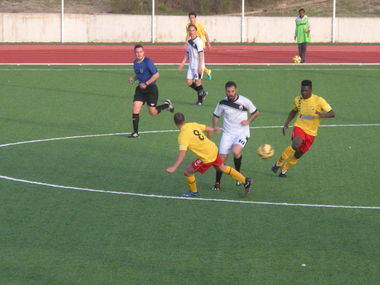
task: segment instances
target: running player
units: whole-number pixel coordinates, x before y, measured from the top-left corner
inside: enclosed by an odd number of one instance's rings
[[[133,129],[133,133],[127,137],[132,138],[138,138],[139,136],[138,130],[139,120],[139,116],[142,106],[147,102],[149,113],[153,116],[158,115],[162,110],[167,109],[172,113],[174,109],[172,102],[168,99],[164,101],[164,104],[157,106],[158,96],[158,89],[156,83],[157,80],[160,76],[157,69],[154,64],[149,58],[145,57],[144,49],[142,45],[137,45],[134,47],[134,51],[136,58],[134,62],[134,68],[135,76],[129,78],[129,81],[132,85],[137,79],[139,84],[136,88],[133,103],[132,115]]]
[[[188,42],[185,55],[181,63],[178,67],[178,70],[182,70],[182,69],[188,59],[189,65],[186,80],[187,85],[191,88],[197,91],[198,99],[195,105],[201,106],[204,100],[207,93],[203,88],[202,84],[202,80],[204,68],[204,55],[203,42],[196,34],[197,29],[195,25],[189,25],[188,31],[189,31],[190,38]]]
[[[219,129],[218,122],[220,117],[223,116],[223,134],[219,146],[219,154],[224,163],[226,162],[229,153],[233,152],[235,169],[240,172],[242,160],[242,151],[246,144],[250,136],[249,124],[258,117],[260,113],[258,110],[249,99],[237,93],[237,87],[236,83],[232,81],[228,81],[225,85],[226,97],[218,103],[215,109],[212,120],[214,129]],[[212,190],[220,190],[221,184],[220,185],[222,174],[224,172],[217,171],[215,184]],[[239,181],[236,185],[240,185]]]
[[[187,149],[191,150],[193,152],[199,157],[190,164],[186,166],[184,172],[189,190],[190,191],[180,196],[189,197],[199,196],[197,189],[195,175],[194,177],[195,172],[205,173],[211,166],[220,171],[229,175],[234,179],[244,184],[245,192],[247,195],[250,191],[252,179],[244,176],[239,172],[228,166],[224,165],[223,161],[218,153],[218,147],[209,138],[215,130],[208,126],[196,123],[185,123],[185,116],[181,113],[176,113],[174,116],[174,120],[175,124],[180,131],[178,138],[179,148],[179,153],[177,159],[173,165],[165,170],[170,173],[175,171],[182,162],[185,157]]]
[[[293,108],[290,112],[284,124],[282,131],[284,136],[286,129],[288,129],[289,124],[297,114],[297,119],[294,125],[291,138],[292,144],[285,149],[278,161],[274,163],[272,170],[275,174],[281,167],[281,172],[278,177],[287,177],[286,173],[289,168],[295,165],[298,161],[311,147],[317,134],[321,118],[333,118],[335,115],[330,105],[322,97],[312,94],[312,82],[309,80],[303,80],[301,84],[301,96],[298,96],[294,99]]]
[[[211,48],[211,42],[210,42],[208,34],[205,28],[201,23],[197,21],[197,15],[195,12],[191,12],[188,14],[189,22],[186,26],[186,37],[185,42],[187,43],[190,38],[190,36],[188,32],[189,25],[193,25],[196,26],[197,30],[197,36],[200,37],[203,42],[205,48],[206,47]],[[204,72],[207,76],[210,81],[212,78],[212,74],[211,76],[212,71],[205,66],[204,68]]]

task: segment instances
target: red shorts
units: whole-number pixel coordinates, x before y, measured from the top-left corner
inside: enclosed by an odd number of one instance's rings
[[[222,165],[223,164],[223,160],[221,158],[219,154],[218,154],[216,159],[214,162],[208,163],[207,164],[203,163],[201,159],[199,158],[198,158],[192,162],[192,166],[195,172],[198,172],[202,174],[206,172],[211,166],[215,166],[218,167]]]
[[[292,139],[297,136],[297,137],[301,137],[303,140],[303,142],[300,147],[300,151],[303,153],[305,153],[309,150],[313,143],[315,138],[315,136],[309,135],[304,132],[301,128],[295,126],[294,128],[293,126]]]

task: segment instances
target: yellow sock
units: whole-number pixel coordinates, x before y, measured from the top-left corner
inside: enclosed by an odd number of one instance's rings
[[[245,182],[246,184],[246,177],[239,172],[233,168],[229,166],[225,166],[225,168],[223,172],[228,175],[229,175],[235,180],[244,184]]]
[[[193,176],[186,177],[188,187],[190,191],[191,192],[196,193],[197,191],[196,180],[194,175],[191,175]]]
[[[277,162],[278,167],[279,166],[282,166],[286,160],[288,160],[295,152],[295,150],[290,146],[288,146],[283,152],[280,158]]]
[[[204,67],[204,73],[209,74],[211,73],[211,70],[206,67]]]
[[[286,172],[288,169],[295,165],[298,161],[298,159],[293,155],[282,167],[282,171]]]

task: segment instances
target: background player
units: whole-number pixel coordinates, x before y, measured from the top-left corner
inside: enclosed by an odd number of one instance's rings
[[[305,63],[306,57],[307,43],[311,42],[310,29],[310,24],[309,19],[306,14],[305,16],[305,12],[304,8],[299,10],[299,15],[296,19],[295,24],[296,25],[295,30],[295,34],[294,39],[297,40],[299,55],[301,58],[301,63]]]
[[[174,107],[170,100],[165,100],[164,104],[157,106],[158,96],[158,90],[156,82],[160,75],[159,74],[157,69],[154,64],[149,58],[145,57],[144,49],[142,45],[136,45],[134,49],[135,56],[134,67],[135,76],[129,78],[129,81],[132,85],[137,79],[139,83],[135,90],[132,113],[133,131],[129,137],[130,138],[138,138],[139,136],[138,130],[139,120],[139,116],[142,106],[147,102],[149,113],[153,116],[159,114],[162,110],[167,109],[171,112],[174,112]]]
[[[182,69],[188,59],[189,63],[186,82],[189,87],[197,91],[198,99],[195,105],[201,106],[204,100],[207,93],[203,88],[202,84],[202,80],[204,68],[204,55],[203,42],[196,34],[197,29],[195,25],[190,24],[188,28],[190,38],[187,44],[186,53],[181,63],[178,67],[178,70],[182,70]]]
[[[189,25],[191,24],[197,27],[197,36],[200,37],[203,42],[205,48],[206,47],[211,48],[211,42],[210,42],[208,34],[205,28],[201,23],[197,21],[197,15],[195,12],[191,12],[188,15],[189,19],[189,23],[186,26],[186,37],[185,42],[187,43],[190,38],[190,36],[188,32]],[[204,72],[207,76],[210,81],[212,78],[212,74],[211,76],[212,71],[205,66],[204,68]]]
[[[318,131],[321,118],[331,118],[335,116],[334,112],[329,104],[322,97],[312,94],[312,82],[309,80],[303,80],[301,84],[301,96],[297,96],[294,100],[293,108],[290,112],[284,124],[282,131],[284,136],[289,124],[298,113],[298,116],[293,128],[292,137],[292,145],[287,147],[282,154],[279,160],[273,165],[272,170],[275,174],[280,167],[282,169],[279,177],[287,177],[286,173],[289,168],[295,165],[298,161],[298,159],[308,151],[313,143]]]
[[[189,190],[190,191],[181,196],[186,197],[199,196],[197,189],[195,175],[194,177],[195,172],[199,172],[202,174],[208,170],[211,166],[220,171],[229,175],[234,179],[244,184],[245,192],[247,194],[249,193],[252,182],[252,178],[245,177],[240,173],[234,169],[224,164],[218,152],[217,146],[209,138],[214,131],[214,129],[208,126],[196,123],[185,123],[185,116],[181,113],[176,113],[174,116],[174,120],[175,124],[180,131],[178,138],[179,148],[179,153],[177,159],[173,165],[165,170],[170,173],[175,171],[182,162],[185,157],[187,149],[191,150],[199,157],[190,164],[186,166],[184,172]],[[204,131],[208,133],[206,137]]]
[[[220,117],[223,116],[223,134],[219,146],[219,153],[224,163],[227,159],[230,151],[234,156],[234,161],[235,169],[240,172],[242,159],[242,151],[246,144],[250,135],[249,124],[258,117],[260,113],[249,99],[237,93],[237,87],[236,83],[232,81],[228,81],[225,85],[226,97],[218,103],[215,109],[212,120],[214,129],[219,130],[218,122]],[[212,190],[219,190],[222,174],[224,172],[217,171],[215,184]],[[240,185],[238,181],[236,185]]]

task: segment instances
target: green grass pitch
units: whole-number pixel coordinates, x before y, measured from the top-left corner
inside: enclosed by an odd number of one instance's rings
[[[380,284],[380,210],[267,205],[151,198],[61,189],[0,179],[0,284],[310,284]],[[322,127],[312,148],[289,173],[288,179],[280,179],[270,172],[272,160],[260,160],[255,151],[260,144],[269,143],[276,149],[276,158],[289,143],[290,129],[287,136],[282,136],[280,128],[253,129],[244,154],[242,172],[255,178],[254,191],[249,197],[241,197],[242,188],[237,188],[229,177],[223,176],[223,191],[217,193],[209,191],[214,179],[214,171],[210,170],[204,176],[197,175],[198,187],[202,198],[304,204],[324,204],[380,207],[380,126],[379,108],[380,104],[380,66],[356,66],[214,67],[214,80],[203,82],[209,93],[204,107],[193,106],[197,96],[184,83],[185,71],[179,72],[172,66],[161,66],[159,83],[160,101],[171,98],[177,110],[186,114],[188,120],[209,124],[216,104],[224,95],[224,83],[228,80],[236,80],[240,93],[250,98],[262,113],[252,126],[281,126],[290,110],[293,98],[299,94],[300,80],[313,79],[314,93],[324,97],[333,107],[337,118],[322,120],[323,125],[376,124],[378,126]],[[73,136],[131,132],[131,105],[134,89],[126,80],[132,73],[129,67],[100,66],[88,67],[4,67],[0,68],[1,81],[0,144],[31,140]],[[172,175],[164,171],[173,163],[177,154],[177,132],[144,134],[137,140],[130,140],[123,136],[94,137],[24,144],[0,148],[0,175],[53,184],[110,191],[175,196],[187,191],[181,167]],[[173,130],[172,114],[165,112],[152,118],[144,107],[140,122],[140,131]],[[187,153],[186,164],[195,156]],[[219,135],[212,139],[218,143]]]

